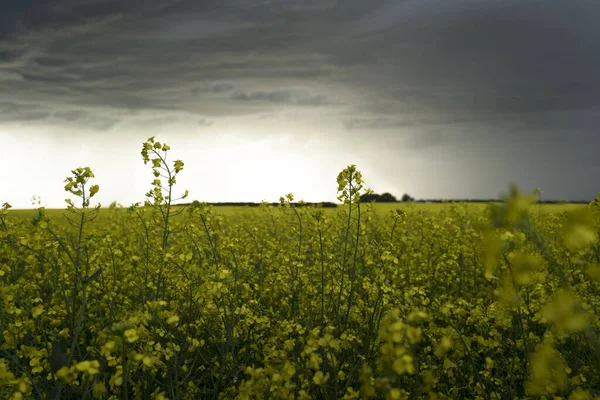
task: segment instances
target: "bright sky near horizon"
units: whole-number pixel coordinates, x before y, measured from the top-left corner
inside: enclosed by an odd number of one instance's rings
[[[380,193],[409,194],[417,198],[496,198],[514,182],[527,191],[541,186],[547,199],[592,200],[600,190],[600,74],[600,3],[587,0],[311,0],[157,0],[122,2],[111,0],[5,0],[0,15],[0,203],[7,201],[17,208],[29,208],[34,194],[48,207],[64,207],[64,179],[78,166],[90,166],[101,189],[96,198],[105,206],[114,200],[126,205],[143,200],[153,178],[140,155],[142,143],[151,136],[172,146],[171,157],[186,162],[176,188],[190,191],[190,199],[205,201],[274,201],[289,192],[306,201],[336,201],[336,175],[349,164],[357,164],[369,187]]]

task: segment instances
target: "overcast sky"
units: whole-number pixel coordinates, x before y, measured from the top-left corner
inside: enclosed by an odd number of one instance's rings
[[[125,205],[142,200],[153,178],[140,156],[141,144],[150,135],[171,145],[173,157],[186,162],[177,185],[181,192],[189,188],[191,198],[206,201],[273,201],[289,191],[308,201],[335,200],[336,174],[348,164],[356,163],[371,188],[380,193],[388,191],[399,197],[405,192],[417,198],[496,198],[514,181],[525,190],[542,187],[545,199],[592,200],[600,188],[600,0],[2,0],[0,15],[0,202],[8,201],[15,207],[31,207],[31,195],[39,195],[46,207],[64,206],[63,181],[76,166],[91,166],[101,188],[97,198],[106,206],[114,199]]]

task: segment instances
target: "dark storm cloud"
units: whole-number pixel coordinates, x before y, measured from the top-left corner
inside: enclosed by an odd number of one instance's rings
[[[11,63],[15,61],[19,58],[19,54],[13,52],[5,49],[5,50],[0,51],[0,64],[6,64],[4,65]]]
[[[120,16],[124,13],[146,13],[161,11],[181,1],[179,0],[154,0],[150,2],[139,0],[122,1],[118,0],[15,0],[5,0],[2,4],[2,12],[0,16],[0,38],[49,29],[63,29],[67,27],[79,26]]]
[[[21,91],[40,83],[71,83],[73,91],[89,86],[98,103],[105,103],[121,94],[109,91],[112,86],[123,91],[142,90],[141,97],[153,97],[153,90],[171,87],[177,90],[186,85],[226,78],[243,82],[253,78],[271,79],[273,84],[324,79],[364,91],[365,101],[369,95],[387,97],[393,113],[431,110],[434,114],[472,114],[574,109],[598,105],[600,101],[600,78],[595,71],[600,62],[600,41],[593,39],[600,32],[595,23],[600,7],[591,1],[575,0],[567,3],[556,0],[416,1],[235,1],[231,0],[202,2],[166,0],[124,2],[111,0],[38,2],[30,1],[10,1],[4,16],[15,22],[5,25],[0,51],[3,64],[21,60],[17,67],[23,79]],[[273,97],[289,95],[275,89],[272,95],[262,95],[263,91],[233,96],[237,100],[265,97],[266,102],[279,103]],[[154,102],[140,101],[138,107],[152,107]],[[356,108],[368,102],[357,101]]]
[[[434,110],[438,113],[475,115],[499,113],[548,111],[592,107],[600,103],[600,76],[594,72],[600,64],[600,42],[596,39],[600,33],[599,25],[594,23],[600,15],[600,3],[585,0],[565,2],[554,0],[496,0],[478,1],[456,1],[390,2],[387,6],[375,11],[354,26],[360,51],[364,50],[380,61],[374,70],[365,71],[372,79],[358,79],[376,91],[396,99],[407,98],[410,103]]]
[[[557,155],[560,142],[563,149],[563,164],[589,158],[584,149],[600,147],[598,128],[600,104],[600,2],[589,0],[356,0],[6,0],[0,13],[0,102],[4,102],[0,122],[24,123],[31,120],[87,125],[106,130],[126,120],[144,120],[155,117],[166,123],[180,118],[206,127],[223,117],[277,116],[279,111],[297,108],[322,112],[337,120],[358,148],[381,146],[387,149],[484,149],[491,143],[500,148],[527,148],[537,142],[538,153]]]

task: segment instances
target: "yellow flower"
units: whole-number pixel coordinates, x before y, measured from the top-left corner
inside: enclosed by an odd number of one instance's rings
[[[521,285],[529,285],[537,282],[535,274],[539,269],[542,263],[542,260],[539,256],[522,252],[511,253],[511,259],[513,266],[513,272],[516,282]]]
[[[586,272],[590,279],[594,281],[599,282],[600,280],[600,264],[596,263],[591,265],[587,268]]]
[[[564,242],[567,247],[572,250],[580,249],[585,247],[596,240],[596,234],[594,230],[590,227],[580,224],[579,224],[572,227],[565,233],[564,238]]]
[[[102,396],[108,392],[106,385],[102,382],[96,382],[92,387],[92,392],[95,398],[101,398]]]
[[[560,392],[564,391],[567,379],[564,362],[560,356],[549,342],[545,342],[537,347],[530,360],[530,373],[529,380],[526,385],[526,393],[530,396],[538,396]]]
[[[426,312],[419,310],[413,310],[408,316],[408,321],[411,322],[426,320],[430,317],[428,315]]]
[[[71,371],[69,367],[65,366],[62,366],[55,374],[55,376],[65,383],[69,385],[69,384],[73,383],[76,377]]]
[[[493,293],[505,304],[508,305],[516,305],[520,304],[521,300],[516,290],[511,278],[507,275],[503,275],[501,286]]]
[[[288,361],[286,361],[284,365],[283,370],[284,375],[288,378],[291,378],[296,373],[296,369],[294,365]]]
[[[590,211],[586,209],[582,209],[570,213],[566,224],[562,232],[563,241],[567,248],[573,251],[587,247],[591,243],[595,241],[597,237],[595,230],[594,218]]]
[[[497,266],[498,260],[500,256],[503,243],[503,239],[494,234],[487,234],[484,240],[483,253],[484,276],[488,280],[494,279]]]
[[[308,363],[310,368],[316,370],[320,368],[320,365],[322,361],[321,357],[314,353],[313,352],[310,356],[309,363]]]
[[[314,376],[313,379],[314,383],[318,385],[324,385],[327,381],[329,378],[329,374],[323,374],[323,372],[321,371],[317,371]]]
[[[224,279],[228,277],[231,273],[228,269],[224,269],[220,271],[218,276],[220,280],[221,279]]]
[[[542,316],[547,320],[554,322],[559,329],[563,329],[569,331],[581,331],[589,324],[589,316],[581,308],[574,294],[565,289],[560,289],[553,297],[553,299],[550,303],[546,305],[542,311]]]
[[[568,400],[592,400],[593,398],[591,394],[587,391],[584,390],[580,388],[577,388],[569,395]]]
[[[413,344],[420,342],[422,335],[422,329],[418,327],[413,327],[411,326],[407,328],[406,333],[410,343]]]
[[[142,359],[143,364],[147,367],[149,368],[153,366],[153,362],[152,358],[148,356],[144,356]]]
[[[136,330],[134,329],[128,329],[124,332],[125,338],[126,338],[128,342],[132,343],[138,340],[139,338],[139,337]]]
[[[38,305],[32,309],[32,315],[35,319],[36,318],[44,312],[44,308],[43,305]]]
[[[391,388],[386,395],[386,400],[400,400],[407,399],[408,397],[405,391],[395,388]]]
[[[413,358],[410,354],[405,354],[401,356],[396,358],[393,363],[392,367],[395,372],[400,375],[405,373],[412,374],[416,371],[415,370],[413,364]]]
[[[437,346],[436,349],[435,354],[437,357],[441,357],[445,355],[452,347],[452,338],[448,336],[444,336],[440,341]]]
[[[80,372],[83,372],[89,375],[95,375],[99,373],[100,363],[96,360],[92,360],[94,361],[84,361],[80,362],[75,365],[75,369]]]
[[[30,389],[31,383],[29,379],[25,377],[23,377],[18,380],[17,387],[18,391],[22,393],[27,393]]]

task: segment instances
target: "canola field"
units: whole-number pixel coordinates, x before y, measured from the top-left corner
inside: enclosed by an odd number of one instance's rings
[[[40,208],[29,214],[15,212],[5,203],[0,213],[0,399],[338,399],[600,399],[600,197],[588,205],[559,210],[535,204],[535,197],[512,188],[503,203],[478,206],[448,203],[433,210],[418,206],[384,207],[358,202],[365,189],[360,172],[352,165],[338,175],[339,208],[330,210],[293,204],[293,194],[282,197],[280,205],[227,213],[201,203],[178,207],[176,176],[184,170],[183,161],[167,162],[168,146],[151,138],[142,146],[142,157],[155,174],[144,204],[112,209],[94,208],[93,197],[99,190],[90,168],[77,168],[64,182],[70,198],[63,216]]]

